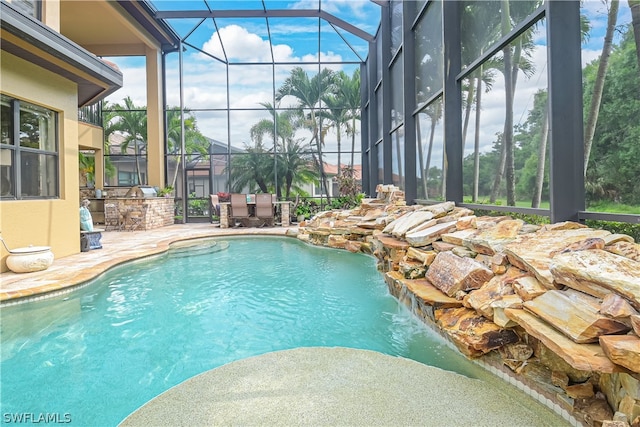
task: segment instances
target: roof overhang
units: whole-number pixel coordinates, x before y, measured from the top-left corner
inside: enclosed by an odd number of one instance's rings
[[[121,72],[107,64],[80,46],[36,20],[23,14],[11,7],[9,3],[2,1],[0,5],[0,23],[1,49],[18,57],[77,83],[78,87],[78,107],[93,103],[109,95],[123,86],[123,76]]]

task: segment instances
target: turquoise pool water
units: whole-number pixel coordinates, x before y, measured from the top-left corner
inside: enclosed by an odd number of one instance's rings
[[[471,376],[478,372],[477,367],[446,346],[440,338],[417,321],[389,294],[372,257],[305,245],[293,238],[227,238],[228,246],[202,241],[192,247],[172,250],[165,255],[126,264],[105,274],[89,286],[61,297],[3,308],[0,314],[1,360],[0,364],[2,423],[10,422],[8,417],[24,416],[35,420],[43,416],[84,426],[114,426],[141,405],[167,389],[199,373],[239,359],[278,350],[307,346],[340,346],[373,350],[404,357]]]

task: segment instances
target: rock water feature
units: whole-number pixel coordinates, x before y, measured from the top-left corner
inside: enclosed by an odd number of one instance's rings
[[[448,202],[427,206],[407,206],[402,192],[397,187],[380,185],[376,199],[366,199],[354,210],[322,212],[300,226],[298,238],[308,243],[375,255],[391,293],[417,316],[451,342],[465,355],[508,373],[558,412],[565,411],[581,424],[592,426],[640,426],[640,246],[629,236],[589,228],[579,223],[568,222],[538,226],[505,216],[475,216],[473,211]]]

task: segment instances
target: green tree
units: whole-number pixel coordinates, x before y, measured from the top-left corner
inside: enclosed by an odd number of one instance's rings
[[[599,113],[609,60],[613,46],[613,37],[616,24],[619,5],[619,0],[611,0],[608,16],[606,31],[601,55],[599,59],[598,69],[591,96],[590,104],[588,110],[588,114],[585,125],[584,146],[584,171],[585,177],[588,169],[589,160]]]
[[[640,124],[637,119],[640,115],[640,71],[636,60],[634,36],[631,25],[621,29],[622,33],[620,44],[612,47],[606,79],[603,89],[602,101],[586,178],[586,182],[588,202],[603,200],[616,203],[640,205],[640,187],[637,183],[640,172],[640,143]],[[583,78],[585,94],[584,100],[586,109],[597,78],[600,61],[596,60],[584,68]]]
[[[181,155],[182,115],[179,109],[174,108],[166,110],[167,134],[167,154],[172,154],[176,162],[174,173],[169,185],[173,188],[175,187],[182,157]],[[201,134],[198,129],[196,119],[189,109],[184,109],[184,116],[185,150],[185,155],[199,154],[204,157],[208,157],[208,150],[209,142],[205,136]]]
[[[245,145],[245,149],[246,153],[233,155],[229,166],[232,170],[230,187],[232,192],[242,192],[244,188],[249,188],[250,193],[256,192],[256,185],[260,192],[266,193],[270,193],[269,186],[274,182],[273,151],[264,147],[263,142],[255,142],[254,146]]]
[[[109,133],[117,132],[123,135],[124,139],[120,145],[121,152],[126,154],[132,144],[135,158],[135,167],[137,179],[137,184],[143,184],[140,163],[141,152],[146,152],[147,142],[147,115],[145,107],[136,107],[131,98],[127,97],[123,99],[124,105],[116,103],[111,108],[109,124]]]
[[[356,123],[361,117],[361,99],[360,90],[361,86],[360,69],[356,68],[350,78],[346,73],[342,72],[338,73],[337,80],[337,90],[338,96],[342,101],[346,110],[347,118],[350,123],[346,127],[346,134],[351,137],[351,159],[349,165],[352,169],[354,165],[354,158],[356,149],[355,144],[355,138],[358,131]]]
[[[324,129],[322,129],[322,118],[317,115],[320,108],[322,98],[325,94],[334,92],[335,86],[335,82],[334,73],[330,70],[325,68],[311,78],[307,74],[301,67],[295,67],[276,93],[276,100],[279,101],[285,96],[290,95],[298,99],[298,107],[303,113],[305,118],[304,123],[307,128],[311,130],[312,134],[310,144],[315,144],[318,158],[314,158],[320,174],[321,185],[324,189],[329,201],[329,192],[327,186],[326,174],[324,170],[323,147]]]

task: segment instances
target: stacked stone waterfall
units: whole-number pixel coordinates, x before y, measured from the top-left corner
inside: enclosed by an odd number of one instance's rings
[[[640,246],[630,236],[589,228],[579,223],[567,222],[538,226],[505,216],[475,216],[473,211],[448,202],[432,205],[406,206],[403,192],[393,185],[379,185],[377,199],[366,199],[354,210],[322,212],[300,226],[298,238],[309,243],[374,255],[391,293],[410,308],[419,318],[439,332],[469,358],[481,358],[484,363],[508,368],[511,375],[548,398],[586,425],[640,426]]]

